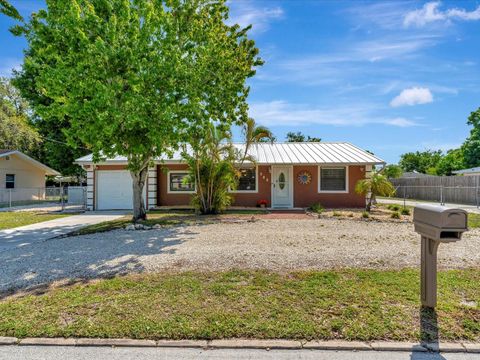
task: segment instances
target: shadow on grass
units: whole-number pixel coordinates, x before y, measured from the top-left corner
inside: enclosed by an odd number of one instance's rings
[[[420,309],[420,335],[421,343],[431,351],[430,353],[412,352],[410,358],[413,360],[445,360],[447,359],[438,352],[439,346],[439,340],[438,321],[437,314],[434,308],[424,307],[422,306]]]

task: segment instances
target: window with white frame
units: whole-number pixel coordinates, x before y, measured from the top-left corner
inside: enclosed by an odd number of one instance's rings
[[[347,167],[320,167],[319,184],[319,192],[347,192]]]
[[[7,189],[11,189],[15,188],[15,175],[13,174],[6,174],[6,183],[5,181],[6,187]]]
[[[238,184],[236,191],[239,192],[256,192],[257,190],[257,174],[256,167],[251,167],[253,168],[243,168],[239,169],[240,175],[239,173]]]
[[[168,192],[188,193],[195,192],[195,188],[194,184],[187,182],[188,172],[180,171],[172,171],[168,173]]]

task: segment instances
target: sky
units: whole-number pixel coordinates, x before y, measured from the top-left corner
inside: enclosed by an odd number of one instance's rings
[[[270,127],[279,141],[284,141],[286,132],[297,131],[329,141],[346,141],[371,151],[389,163],[396,163],[402,153],[430,149],[446,150],[460,146],[471,131],[466,123],[469,114],[480,107],[480,0],[462,1],[394,1],[250,0],[230,0],[230,22],[253,26],[250,35],[255,41],[265,63],[248,82],[251,87],[249,99],[250,113],[257,123]],[[25,39],[13,37],[7,30],[14,22],[1,15],[0,20],[0,76],[10,76],[12,68],[21,67]],[[42,0],[11,0],[25,17],[43,6]]]

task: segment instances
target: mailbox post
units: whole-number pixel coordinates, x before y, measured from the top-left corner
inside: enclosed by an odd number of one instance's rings
[[[437,302],[437,253],[439,244],[460,241],[463,233],[468,230],[467,223],[467,212],[461,209],[448,209],[442,206],[430,205],[417,205],[414,210],[414,223],[415,231],[421,235],[421,301],[423,306],[434,308]]]

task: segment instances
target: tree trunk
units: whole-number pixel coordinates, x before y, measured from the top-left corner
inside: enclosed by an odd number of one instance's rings
[[[133,181],[133,221],[136,222],[140,220],[146,220],[146,212],[144,200],[143,196],[143,192],[148,172],[148,165],[139,171],[130,171],[131,176]]]
[[[368,212],[372,211],[371,210],[373,195],[371,192],[370,195],[368,203],[366,205],[366,211]]]

